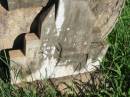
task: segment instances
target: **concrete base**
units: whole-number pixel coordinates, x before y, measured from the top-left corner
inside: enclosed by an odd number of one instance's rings
[[[98,56],[98,61],[92,62],[92,59],[88,59],[86,65],[79,71],[74,70],[73,65],[63,66],[56,66],[56,62],[58,62],[54,59],[53,58],[49,60],[49,59],[42,63],[42,67],[35,72],[31,74],[28,76],[27,76],[23,79],[19,79],[18,77],[16,81],[15,79],[15,83],[28,82],[32,82],[32,81],[44,79],[49,78],[57,78],[67,76],[76,75],[80,73],[85,73],[94,71],[98,68],[100,68],[101,61],[104,56],[105,55],[108,48],[108,47],[107,45],[104,49],[103,48],[99,57]],[[14,83],[13,81],[12,83]]]

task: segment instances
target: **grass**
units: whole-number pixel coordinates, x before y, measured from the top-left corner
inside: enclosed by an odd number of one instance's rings
[[[69,93],[62,96],[57,96],[60,95],[59,92],[48,84],[47,84],[40,90],[42,90],[41,93],[39,89],[39,92],[36,87],[29,87],[25,89],[16,87],[9,84],[4,84],[1,80],[0,85],[0,97],[43,97],[42,92],[44,95],[44,97],[130,97],[130,0],[126,0],[126,5],[118,22],[112,32],[107,39],[110,45],[110,47],[105,58],[104,59],[101,65],[101,70],[99,71],[103,76],[102,84],[97,88],[96,86],[92,85],[91,84],[89,88],[85,88],[88,83],[85,83],[81,86],[74,82],[75,83],[74,86],[78,89],[79,93],[76,92],[72,86],[70,88],[69,86],[67,87],[71,90],[70,91]],[[37,94],[37,90],[38,92],[40,94]]]

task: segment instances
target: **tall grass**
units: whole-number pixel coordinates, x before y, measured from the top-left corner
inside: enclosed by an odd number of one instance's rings
[[[86,89],[85,90],[84,92],[82,88],[77,87],[79,90],[80,91],[76,97],[130,97],[130,0],[126,0],[126,4],[121,16],[120,18],[119,16],[119,20],[112,32],[107,39],[110,46],[106,56],[101,64],[101,68],[99,71],[102,75],[103,77],[101,85],[97,88],[94,84],[90,85],[90,87]],[[86,83],[87,85],[89,84],[87,83]],[[76,83],[75,86],[77,86]]]

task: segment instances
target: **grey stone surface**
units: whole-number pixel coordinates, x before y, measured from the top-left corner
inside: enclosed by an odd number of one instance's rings
[[[26,37],[27,34],[25,35],[26,43],[25,41],[24,46],[26,52],[23,58],[26,57],[26,63],[22,63],[26,66],[24,70],[30,71],[28,70],[31,68],[31,72],[24,73],[23,80],[31,81],[33,76],[33,80],[41,79],[41,73],[43,78],[48,77],[50,78],[66,76],[95,70],[95,66],[99,67],[100,62],[105,55],[108,48],[108,46],[105,40],[111,31],[114,26],[121,11],[121,9],[125,0],[69,0],[59,0],[59,5],[55,4],[56,5],[48,5],[44,8],[38,7],[20,8],[22,7],[14,7],[17,9],[8,12],[2,7],[0,7],[0,27],[3,29],[0,29],[0,39],[1,37],[0,45],[0,49],[5,49],[12,48],[14,44],[14,40],[20,35],[24,33],[28,33],[33,22],[34,24],[34,29],[38,27],[38,31],[30,32],[37,34],[38,38],[36,41],[31,38],[31,40]],[[39,46],[37,41],[40,41],[40,51]],[[22,43],[20,39],[18,43]],[[28,64],[30,68],[26,68]],[[18,79],[17,82],[21,82]],[[17,57],[15,61],[17,62]],[[21,63],[19,59],[18,60]],[[25,1],[20,1],[23,2]]]
[[[42,6],[46,6],[46,5],[48,1],[49,0],[7,0],[8,5],[8,9],[11,10],[22,8],[26,8],[34,6],[38,6],[41,7]]]
[[[107,44],[105,41],[105,39],[113,26],[120,12],[123,2],[123,0],[105,0],[107,1],[101,0],[80,0],[82,1],[74,0],[60,0],[58,11],[56,19],[56,25],[53,24],[54,20],[53,13],[55,12],[51,12],[50,14],[43,23],[41,32],[43,35],[42,34],[43,46],[44,52],[47,52],[47,57],[51,59],[49,54],[53,51],[53,49],[48,51],[48,49],[47,51],[48,46],[56,49],[54,55],[52,56],[51,54],[51,57],[53,57],[57,60],[56,65],[65,66],[71,65],[75,68],[79,67],[78,70],[80,70],[85,66],[88,59],[92,59],[92,63],[101,60],[102,56],[104,56],[106,52],[107,51],[103,51],[104,49],[107,50]],[[80,66],[77,65],[82,65]]]

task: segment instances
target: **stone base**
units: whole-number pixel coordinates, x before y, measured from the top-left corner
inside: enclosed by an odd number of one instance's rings
[[[36,67],[38,66],[35,64],[34,65],[36,66],[31,65],[39,60],[37,59],[39,58],[35,58],[39,50],[40,46],[40,41],[38,37],[33,33],[27,33],[25,36],[25,40],[24,44],[25,44],[24,52],[23,52],[20,50],[9,50],[10,63],[11,73],[11,82],[13,83],[17,83],[17,80],[20,79],[24,78],[25,80],[25,77],[24,77],[27,73],[30,74],[32,70],[33,71],[35,68]]]
[[[42,67],[35,72],[31,74],[28,76],[27,76],[23,79],[18,79],[14,82],[16,83],[19,84],[17,83],[26,82],[31,82],[36,80],[40,80],[48,78],[57,78],[66,76],[75,75],[82,73],[90,72],[94,71],[98,68],[100,68],[100,63],[102,59],[106,53],[106,52],[108,48],[108,46],[104,46],[106,47],[101,51],[101,53],[98,58],[98,60],[94,62],[92,62],[92,59],[88,59],[88,60],[85,66],[79,71],[74,70],[73,66],[72,65],[64,66],[56,66],[56,60],[52,59],[47,61],[49,62],[46,62],[51,64],[43,64]]]

